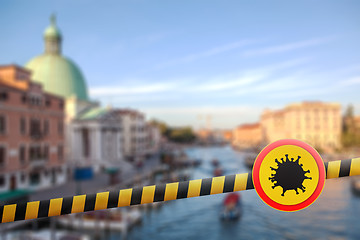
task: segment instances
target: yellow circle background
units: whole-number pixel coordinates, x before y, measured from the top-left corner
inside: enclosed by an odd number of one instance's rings
[[[276,148],[270,151],[264,158],[261,164],[259,171],[259,178],[260,184],[263,190],[268,197],[274,201],[280,204],[287,205],[295,205],[305,201],[312,195],[316,188],[318,184],[319,180],[319,170],[316,161],[310,153],[304,149],[300,147],[293,145],[284,145]],[[276,157],[281,163],[281,158],[286,159],[285,154],[288,154],[289,159],[294,158],[295,161],[300,155],[299,164],[303,164],[302,168],[306,171],[307,169],[311,172],[304,175],[313,179],[305,179],[303,182],[303,186],[306,188],[304,193],[301,189],[298,189],[299,195],[296,194],[295,190],[289,190],[285,192],[284,196],[281,196],[283,190],[281,186],[278,186],[273,189],[272,186],[275,184],[268,178],[276,172],[272,170],[271,171],[270,167],[277,168],[277,164],[275,161]]]

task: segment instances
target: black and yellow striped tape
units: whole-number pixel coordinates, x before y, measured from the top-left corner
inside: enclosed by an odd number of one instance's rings
[[[119,191],[103,192],[94,194],[80,195],[71,197],[61,198],[0,206],[0,222],[2,223],[63,215],[119,207],[165,201],[209,195],[254,189],[251,172],[232,175],[194,180],[157,185],[148,186],[125,189]],[[349,176],[360,175],[360,157],[352,159],[325,163],[327,178],[333,178]]]

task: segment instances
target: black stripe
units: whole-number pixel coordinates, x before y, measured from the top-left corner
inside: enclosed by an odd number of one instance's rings
[[[353,159],[348,159],[346,160],[342,160],[341,162],[339,174],[339,177],[342,177],[349,176],[350,172],[350,168],[352,160]]]
[[[154,202],[157,202],[164,201],[164,197],[165,193],[166,184],[162,184],[160,185],[156,185],[154,196]]]
[[[328,162],[324,162],[325,170],[325,178],[327,176],[328,168]]]
[[[182,181],[184,182],[179,182],[178,190],[177,195],[177,199],[180,199],[187,198],[189,183],[189,181]]]
[[[16,209],[14,221],[24,220],[25,218],[26,209],[27,203],[19,203],[18,205],[17,203]]]
[[[90,195],[86,195],[84,210],[84,212],[91,211],[93,211],[95,207],[96,198],[96,194],[88,194]]]
[[[61,215],[70,214],[72,209],[73,197],[65,197],[67,198],[63,198],[63,200],[61,210]]]
[[[47,217],[48,217],[49,207],[50,204],[50,200],[43,200],[41,201],[40,201],[38,213],[38,218]]]
[[[234,191],[234,187],[235,179],[236,175],[227,175],[229,176],[225,176],[224,188],[223,191],[224,193],[228,192],[232,192]]]
[[[253,189],[254,189],[254,187],[252,177],[252,173],[249,173],[248,176],[247,181],[246,190]]]
[[[206,179],[202,179],[202,182],[200,192],[200,196],[209,195],[210,195],[211,188],[212,182],[212,178],[208,178]]]
[[[135,187],[137,188],[133,188],[132,193],[130,205],[136,205],[141,203],[141,202],[143,187]]]
[[[4,206],[0,206],[0,224],[2,222],[3,212],[3,210]]]
[[[109,194],[108,203],[107,208],[114,208],[118,206],[119,196],[120,192],[118,191],[111,191]]]

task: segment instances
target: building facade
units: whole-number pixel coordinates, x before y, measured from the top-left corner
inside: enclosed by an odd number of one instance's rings
[[[317,148],[325,150],[333,150],[341,147],[342,116],[341,115],[341,105],[336,103],[312,102],[304,102],[287,105],[283,110],[274,111],[266,110],[261,117],[261,125],[264,136],[264,140],[269,143],[279,139],[290,138],[298,139],[307,142]]]
[[[233,134],[233,143],[232,141],[233,146],[237,147],[238,148],[250,148],[259,146],[263,142],[263,138],[262,129],[260,123],[255,123],[251,124],[245,124],[241,125],[234,129]]]
[[[0,192],[19,189],[41,189],[66,182],[67,170],[66,160],[64,154],[64,100],[60,97],[48,93],[43,91],[41,84],[35,83],[31,80],[31,72],[21,67],[14,65],[9,65],[5,66],[0,66]]]
[[[142,160],[149,152],[149,137],[147,129],[147,125],[146,120],[144,114],[141,113],[135,110],[129,109],[117,109],[115,111],[117,115],[118,120],[122,125],[122,151],[125,158],[132,161]]]

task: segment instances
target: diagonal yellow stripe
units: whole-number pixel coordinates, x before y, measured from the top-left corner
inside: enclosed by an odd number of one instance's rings
[[[17,204],[13,204],[9,205],[5,205],[3,209],[3,214],[2,223],[11,222],[13,222],[15,217],[15,213]]]
[[[172,183],[166,184],[165,192],[164,201],[175,200],[177,197],[178,187],[179,183],[177,181],[176,183]]]
[[[86,198],[86,195],[78,195],[73,197],[73,201],[71,213],[79,213],[84,211],[85,202]]]
[[[141,204],[150,203],[152,203],[154,199],[155,188],[156,186],[154,185],[152,186],[147,186],[143,187],[141,202]]]
[[[340,177],[339,176],[340,167],[341,163],[341,160],[337,160],[339,161],[334,161],[328,162],[327,177],[327,179],[336,178]]]
[[[109,194],[109,192],[104,192],[100,193],[97,193],[96,198],[94,210],[98,210],[107,209]]]
[[[199,179],[197,180],[190,180],[189,183],[187,198],[196,197],[200,195],[200,193],[202,181],[203,180]]]
[[[352,159],[350,170],[350,172],[349,176],[351,176],[360,175],[360,158],[356,158]]]
[[[210,194],[216,194],[223,193],[224,184],[225,180],[225,176],[220,176],[218,177],[213,177],[212,182]]]
[[[48,215],[49,217],[53,216],[57,216],[61,215],[61,210],[63,198],[59,198],[55,199],[51,199],[50,202]]]
[[[38,213],[40,201],[35,201],[33,202],[28,202],[26,207],[25,220],[32,219],[36,219],[38,217]]]
[[[246,190],[248,177],[248,173],[244,173],[242,174],[236,174],[235,179],[234,187],[234,191],[239,191]]]
[[[132,189],[122,189],[124,190],[120,190],[119,196],[118,207],[130,206],[131,199],[132,193]]]

